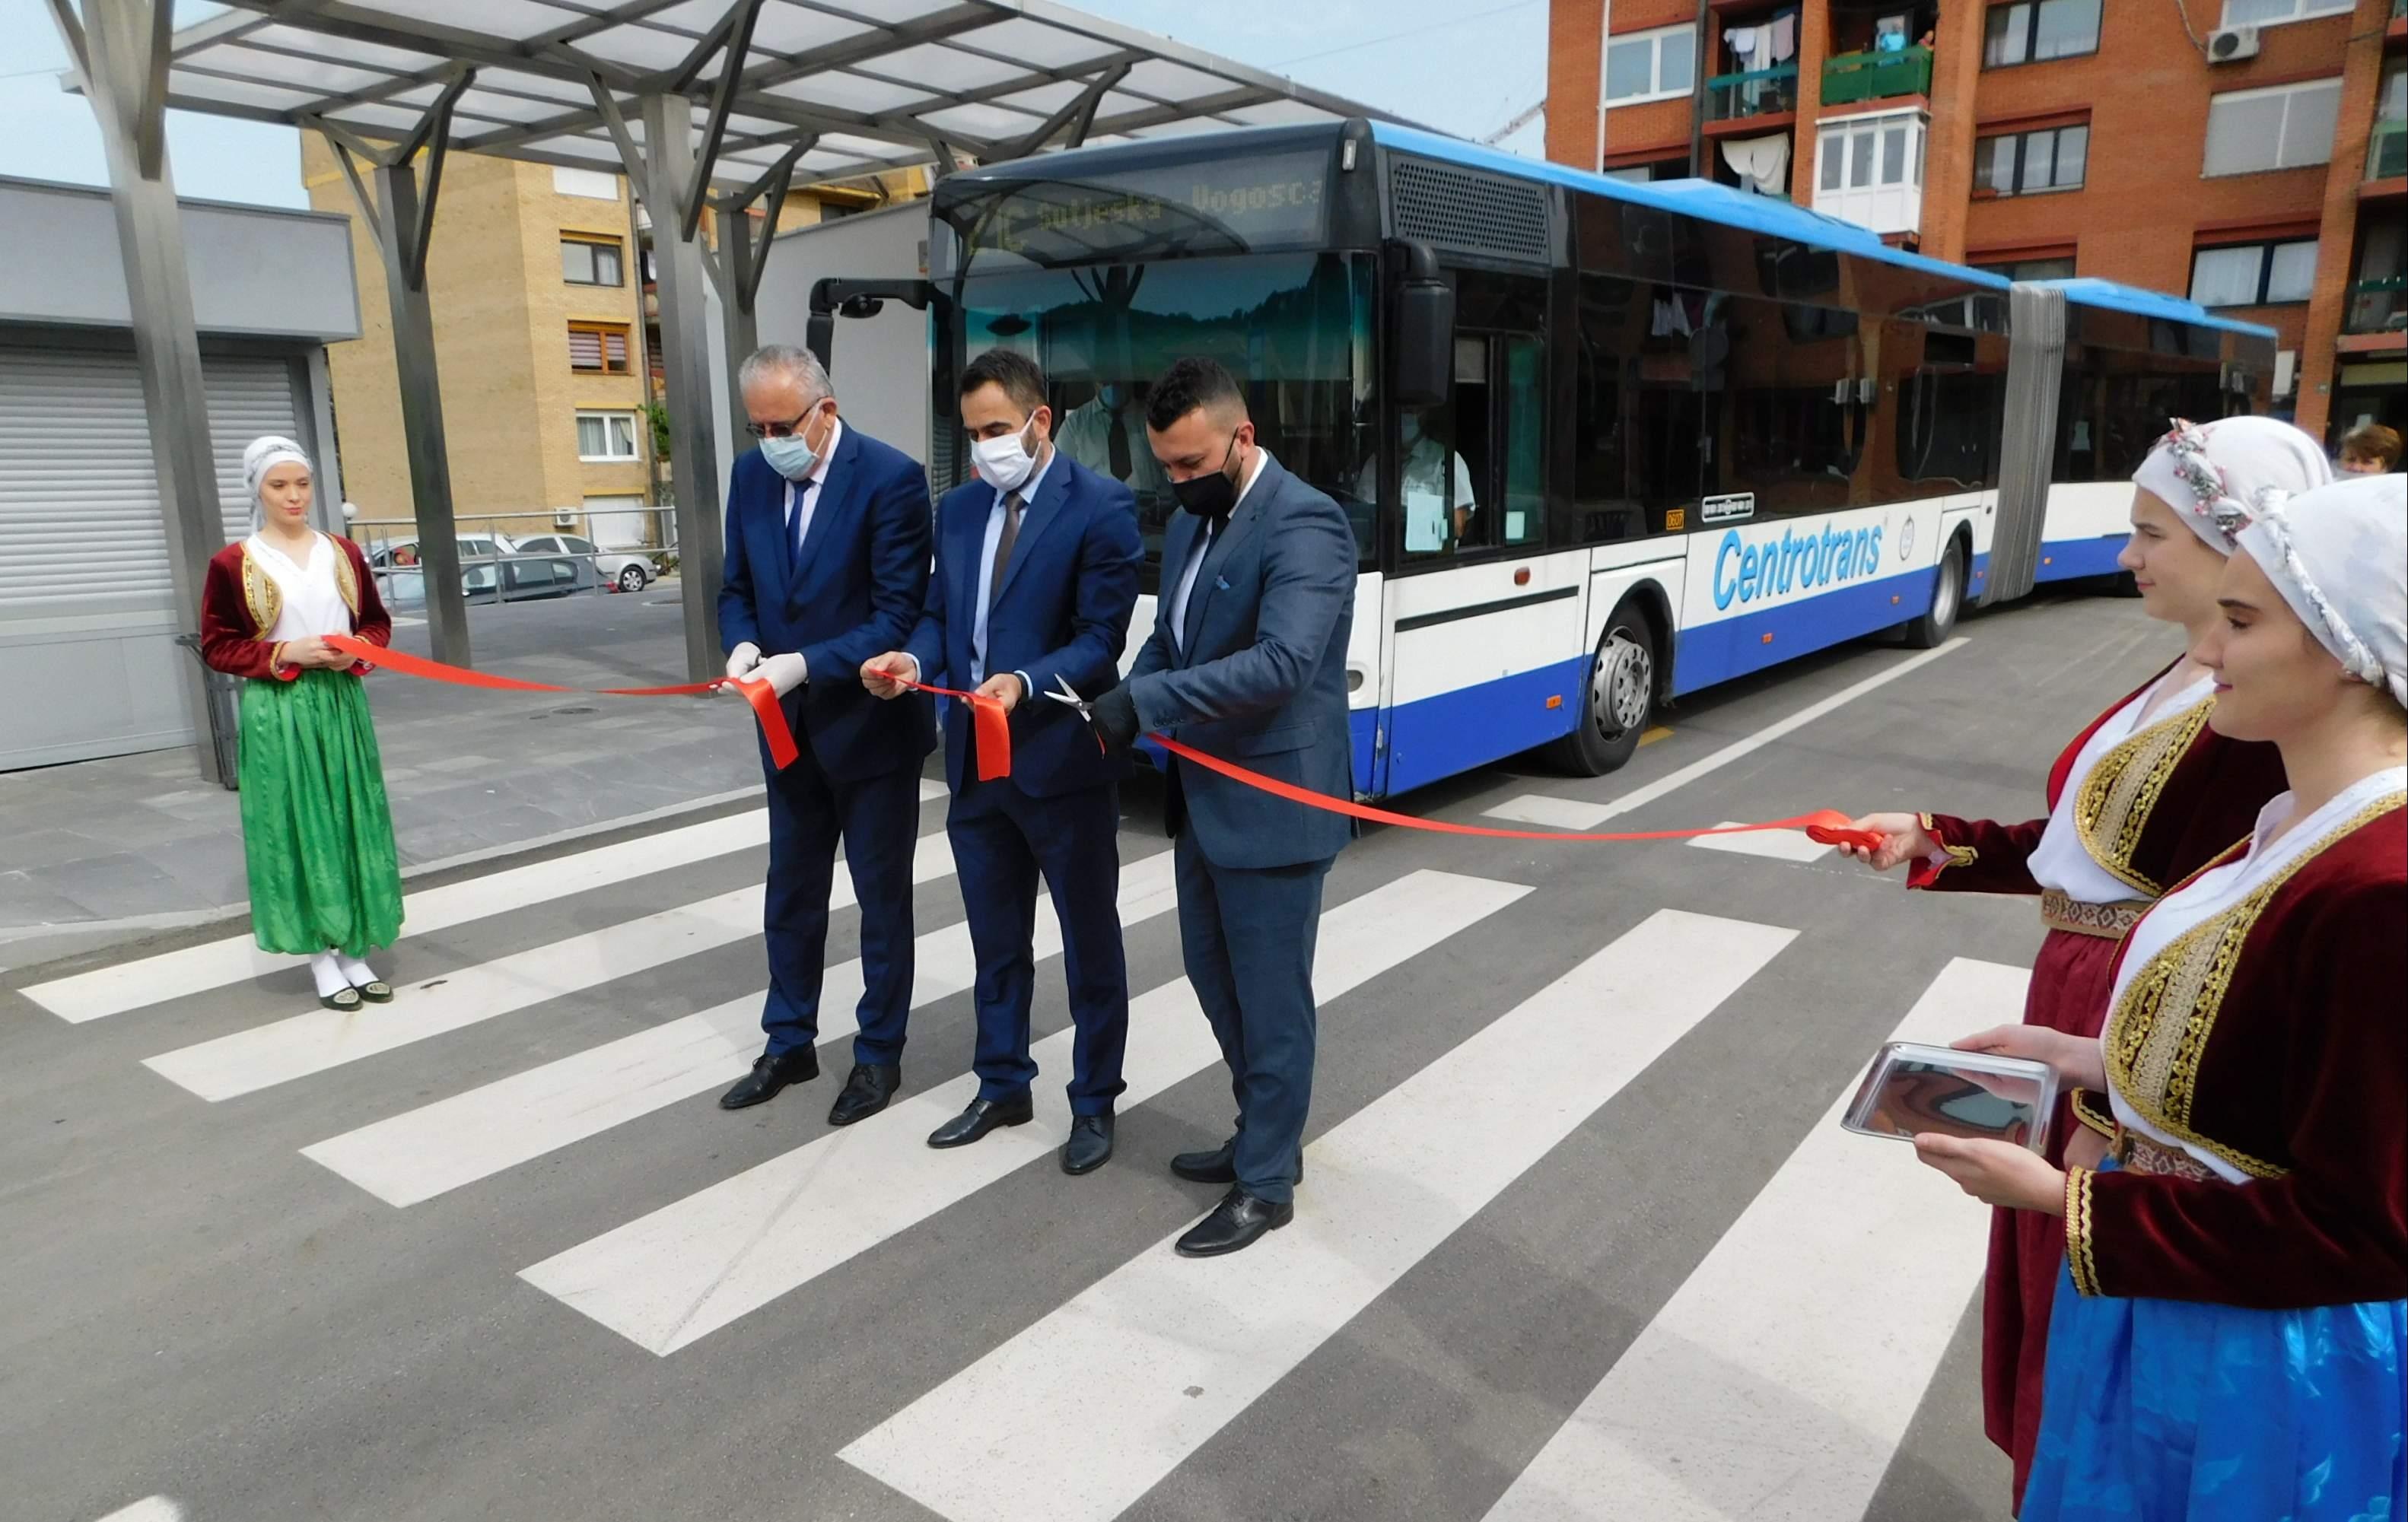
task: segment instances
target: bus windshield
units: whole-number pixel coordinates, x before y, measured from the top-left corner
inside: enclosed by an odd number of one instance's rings
[[[1083,465],[1128,483],[1137,493],[1146,558],[1145,590],[1158,590],[1162,540],[1176,503],[1147,443],[1144,417],[1150,381],[1180,358],[1197,354],[1218,360],[1246,387],[1257,440],[1292,472],[1346,506],[1367,562],[1373,545],[1372,505],[1356,489],[1374,449],[1373,273],[1370,255],[1325,252],[1182,259],[1142,263],[973,272],[963,281],[958,307],[965,362],[1000,345],[1029,354],[1049,378],[1057,448]]]

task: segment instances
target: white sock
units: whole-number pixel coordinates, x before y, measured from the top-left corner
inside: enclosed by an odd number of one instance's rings
[[[337,954],[331,949],[313,956],[308,960],[318,993],[322,998],[331,996],[351,986],[338,963]]]
[[[337,954],[337,964],[349,986],[357,988],[378,980],[377,975],[365,960],[344,955]]]

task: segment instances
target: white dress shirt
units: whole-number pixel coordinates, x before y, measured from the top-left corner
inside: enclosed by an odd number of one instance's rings
[[[973,690],[986,678],[986,655],[995,563],[1005,519],[1005,498],[1010,493],[996,491],[994,495],[982,538],[974,594],[976,601],[971,637],[972,650],[971,686]],[[1026,513],[1054,459],[1055,449],[1047,448],[1044,458],[1030,477],[1016,489],[1023,501],[1023,529],[1026,525]],[[1025,697],[1032,685],[1025,673],[1015,673],[1023,682]]]
[[[843,425],[838,418],[831,423],[830,433],[812,471],[800,485],[791,480],[785,483],[784,498],[787,531],[796,566],[800,567],[802,547],[807,537],[832,461],[842,436]],[[810,680],[807,667],[804,679]]]
[[[1204,561],[1208,558],[1215,533],[1208,521],[1205,533],[1193,548],[1176,590],[1171,607],[1171,630],[1176,647],[1184,654],[1184,627],[1191,596]],[[1270,458],[1268,450],[1258,447],[1231,510],[1232,519]]]
[[[278,588],[280,603],[278,619],[265,637],[279,644],[325,634],[351,634],[353,629],[350,607],[341,598],[335,558],[341,553],[322,533],[314,533],[306,564],[297,562],[261,534],[252,534],[244,547]]]

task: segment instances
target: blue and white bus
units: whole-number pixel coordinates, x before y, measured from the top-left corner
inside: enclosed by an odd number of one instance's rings
[[[963,476],[952,378],[972,355],[1000,344],[1026,350],[1051,378],[1060,448],[1137,488],[1149,560],[1137,629],[1149,628],[1171,501],[1145,445],[1146,382],[1182,354],[1211,354],[1246,383],[1260,442],[1351,511],[1361,554],[1349,672],[1356,792],[1380,798],[1541,746],[1571,771],[1593,775],[1623,764],[1669,700],[1842,642],[1892,632],[1926,647],[1945,639],[1964,605],[2025,595],[2036,582],[2113,575],[2135,465],[2172,415],[2202,420],[2264,406],[2274,335],[2177,299],[2086,279],[2026,286],[1891,248],[1862,227],[1701,180],[1629,184],[1398,127],[1352,121],[1102,146],[947,175],[935,189],[925,282],[820,282],[811,341],[828,356],[836,313],[866,314],[881,293],[928,306],[932,342],[931,474],[940,491]]]

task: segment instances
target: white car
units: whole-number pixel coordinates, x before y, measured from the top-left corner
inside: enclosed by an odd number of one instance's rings
[[[651,561],[643,556],[604,550],[588,538],[569,534],[554,533],[513,540],[519,552],[570,554],[586,558],[594,565],[601,582],[617,591],[635,592],[643,590],[656,575]]]

